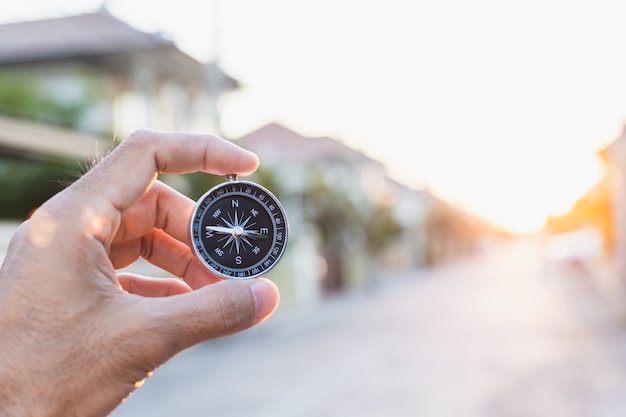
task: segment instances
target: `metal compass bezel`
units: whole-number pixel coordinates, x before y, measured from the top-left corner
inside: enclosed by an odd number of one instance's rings
[[[282,258],[286,249],[289,235],[289,225],[285,210],[279,200],[266,188],[254,182],[237,179],[236,175],[229,175],[226,182],[217,185],[209,190],[199,198],[193,211],[190,220],[189,228],[194,254],[211,273],[221,278],[228,279],[253,279],[266,274],[277,265]],[[271,244],[261,258],[253,263],[240,267],[224,265],[205,245],[204,231],[202,225],[210,209],[230,196],[239,196],[249,200],[263,209],[264,213],[271,223],[272,229]],[[231,240],[239,252],[239,244],[245,244],[237,241],[258,232],[244,229],[240,224],[230,225],[234,227],[215,227],[223,234]],[[227,235],[232,231],[232,236]]]

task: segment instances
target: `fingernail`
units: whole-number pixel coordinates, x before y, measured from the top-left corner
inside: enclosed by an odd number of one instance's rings
[[[274,283],[266,279],[260,278],[250,287],[255,301],[255,316],[256,320],[263,320],[273,313],[277,306],[279,298],[278,295],[278,290]]]

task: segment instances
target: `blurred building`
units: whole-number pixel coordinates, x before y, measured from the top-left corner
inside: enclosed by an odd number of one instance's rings
[[[603,231],[613,271],[618,281],[618,293],[623,294],[626,287],[626,173],[626,125],[624,125],[621,134],[605,149],[599,153],[607,165],[607,174],[598,189],[603,191],[605,196],[603,210],[607,226]]]
[[[548,218],[545,229],[550,235],[547,240],[546,257],[577,266],[583,265],[589,285],[599,295],[609,302],[616,301],[619,309],[624,310],[623,296],[626,282],[626,259],[624,255],[626,248],[626,126],[620,135],[608,146],[597,154],[605,163],[606,169],[604,177],[577,201],[569,211],[562,215]]]
[[[157,129],[220,132],[219,102],[223,94],[238,88],[238,82],[222,72],[217,65],[201,63],[179,50],[171,40],[159,34],[141,32],[102,9],[93,13],[0,25],[0,154],[47,155],[76,159],[94,152],[94,142],[100,138],[100,147],[110,147],[113,137],[123,138],[134,130],[146,127]],[[307,137],[277,124],[269,124],[237,140],[238,144],[257,153],[261,159],[261,169],[254,175],[284,202],[291,226],[290,244],[284,260],[270,274],[281,286],[284,304],[305,304],[326,295],[345,290],[366,288],[372,283],[378,268],[413,269],[441,262],[469,252],[477,237],[468,227],[474,221],[464,213],[450,207],[425,190],[416,190],[391,179],[380,162],[330,137]],[[9,171],[15,192],[5,192],[5,200],[0,199],[0,208],[18,204],[8,198],[24,191],[25,182],[16,175],[16,163],[7,168],[0,159],[0,175]],[[21,171],[25,176],[33,169],[27,164],[21,164]],[[32,185],[42,182],[31,178]],[[35,207],[29,200],[24,205]]]
[[[289,284],[282,283],[281,288],[292,288],[294,300],[312,299],[339,291],[369,287],[377,268],[409,269],[424,266],[426,262],[426,226],[427,218],[436,200],[429,192],[413,189],[389,178],[383,165],[365,154],[329,137],[306,137],[279,124],[269,124],[236,140],[237,144],[258,154],[261,161],[261,176],[263,168],[270,171],[278,178],[261,180],[267,184],[273,184],[273,190],[283,201],[290,220],[291,230],[287,261],[281,264],[273,280],[294,280]]]
[[[80,117],[72,128],[111,140],[112,136],[124,137],[138,128],[170,129],[219,132],[219,101],[222,94],[238,87],[237,81],[225,74],[214,64],[201,63],[178,49],[173,41],[159,34],[142,32],[123,22],[103,8],[97,12],[33,21],[18,22],[0,25],[0,82],[12,87],[18,82],[29,84],[52,103],[80,106]],[[24,143],[23,135],[13,133],[17,129],[1,129],[4,124],[16,123],[0,118],[0,143],[7,149],[13,147],[21,151],[26,147],[32,152],[50,152],[38,142]],[[38,114],[15,114],[18,105],[0,107],[0,111],[4,116],[33,119],[45,122]],[[84,136],[68,135],[66,141],[80,148]],[[64,154],[66,144],[59,140],[59,152]]]

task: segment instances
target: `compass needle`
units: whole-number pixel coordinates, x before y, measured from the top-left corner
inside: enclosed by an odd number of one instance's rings
[[[245,228],[247,224],[250,220],[252,217],[253,216],[249,216],[241,225],[241,227]],[[253,226],[253,225],[254,224],[250,225]]]
[[[204,228],[207,230],[212,231],[217,233],[226,234],[232,234],[234,229],[221,226],[208,226],[208,225]]]
[[[238,238],[234,238],[234,240],[236,247],[236,251],[238,255],[240,252],[240,239]]]
[[[229,227],[232,229],[234,226],[235,228],[234,221],[233,223],[232,218],[230,222],[223,218],[223,217],[221,218],[224,223]],[[229,213],[229,217],[230,219],[230,215]]]

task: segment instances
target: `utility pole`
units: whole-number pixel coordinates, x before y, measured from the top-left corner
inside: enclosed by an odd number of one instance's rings
[[[224,84],[224,75],[221,70],[219,65],[220,49],[220,15],[219,0],[213,0],[213,12],[211,16],[211,21],[213,32],[213,43],[209,61],[206,65],[207,71],[207,77],[209,89],[209,96],[212,108],[212,121],[218,135],[223,136],[221,121],[221,110],[220,106],[221,98],[225,91]]]

